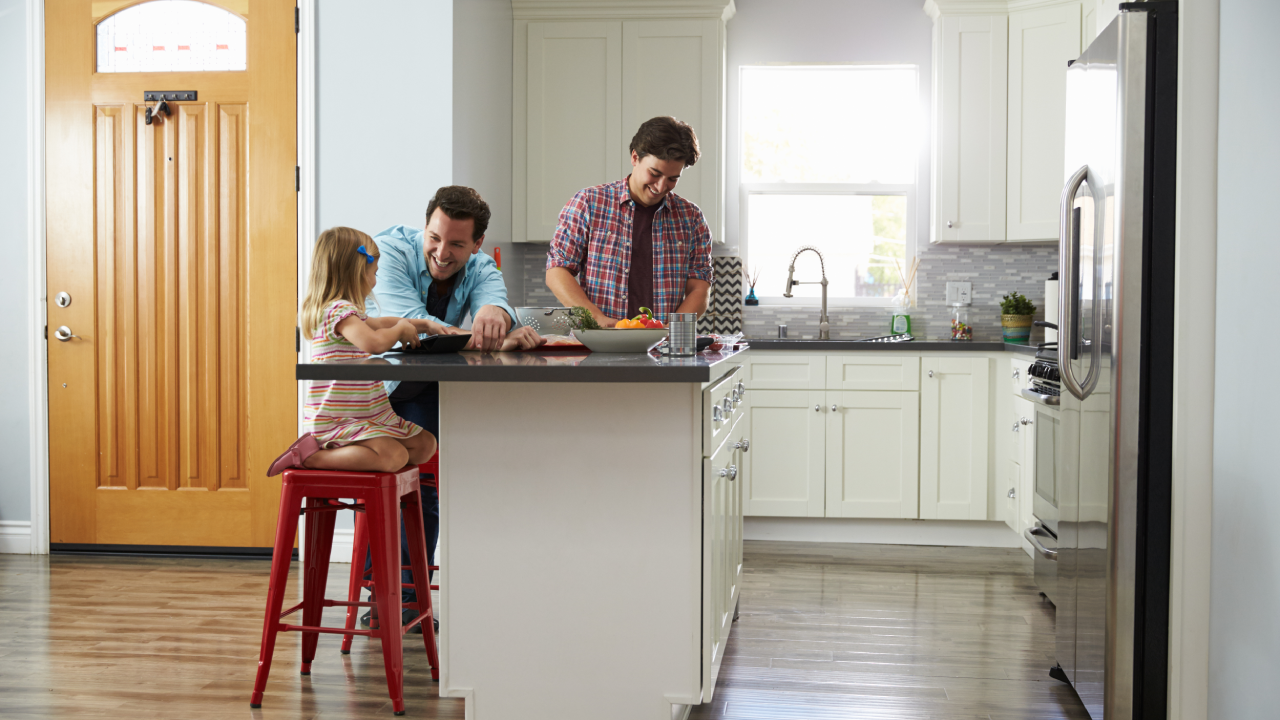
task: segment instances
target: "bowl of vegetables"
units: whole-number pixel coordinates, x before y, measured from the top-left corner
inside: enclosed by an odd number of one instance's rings
[[[641,308],[642,314],[630,319],[620,320],[614,328],[603,328],[594,319],[585,307],[575,307],[573,311],[573,335],[592,352],[611,353],[645,353],[660,344],[668,336],[668,329],[652,315],[652,311],[647,308]]]

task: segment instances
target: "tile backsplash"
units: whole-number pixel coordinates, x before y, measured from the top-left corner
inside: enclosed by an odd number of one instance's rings
[[[1004,294],[1014,291],[1024,294],[1037,306],[1036,319],[1044,319],[1044,282],[1058,267],[1057,245],[996,245],[992,246],[927,246],[920,251],[920,264],[917,276],[917,307],[911,311],[912,334],[921,339],[949,339],[951,310],[946,306],[945,291],[947,281],[967,281],[972,283],[972,304],[969,311],[975,341],[998,341],[1001,336],[999,301]],[[816,303],[812,306],[763,305],[743,308],[744,330],[749,337],[776,337],[778,324],[786,323],[791,338],[817,337],[819,308]],[[832,338],[871,337],[889,334],[890,309],[886,308],[838,308],[829,308]],[[511,265],[523,272],[524,298],[519,304],[529,306],[552,306],[558,303],[545,284],[545,246],[532,244],[522,247],[522,257]],[[1042,329],[1036,328],[1032,336],[1033,342],[1042,336]]]

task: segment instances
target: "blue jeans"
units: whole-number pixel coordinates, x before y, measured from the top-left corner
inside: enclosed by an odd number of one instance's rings
[[[439,440],[439,391],[437,382],[402,382],[390,396],[391,406],[398,416],[415,424],[432,433]],[[434,565],[434,552],[439,533],[439,505],[437,488],[423,486],[421,490],[423,519],[427,551],[427,565]],[[406,528],[402,520],[401,527],[401,566],[411,565]],[[402,588],[402,602],[416,602],[416,591],[411,588]],[[412,572],[405,569],[402,573],[402,583],[413,583]],[[371,568],[371,554],[367,554],[365,569]]]

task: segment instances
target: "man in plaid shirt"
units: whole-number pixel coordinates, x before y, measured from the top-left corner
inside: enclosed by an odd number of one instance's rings
[[[711,235],[700,208],[672,192],[684,168],[694,165],[700,154],[695,133],[689,125],[670,117],[657,117],[643,123],[630,144],[633,172],[623,180],[580,190],[561,211],[546,263],[546,284],[564,306],[586,306],[603,327],[612,327],[618,320],[639,315],[639,307],[650,307],[661,321],[673,312],[703,314],[707,308],[712,280]]]

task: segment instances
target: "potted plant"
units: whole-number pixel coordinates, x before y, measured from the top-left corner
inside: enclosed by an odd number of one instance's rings
[[[1037,307],[1026,297],[1016,292],[1004,295],[1001,302],[1003,338],[1005,342],[1019,344],[1029,344],[1030,333],[1033,323],[1033,317]]]

